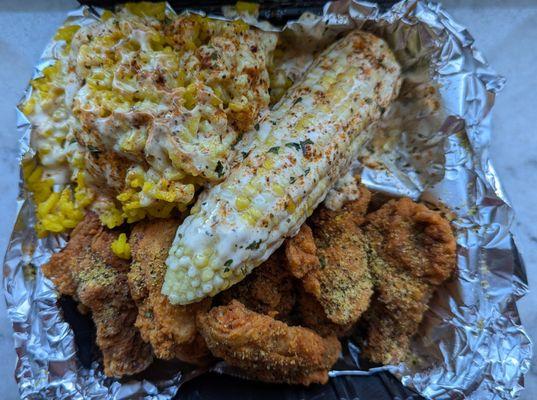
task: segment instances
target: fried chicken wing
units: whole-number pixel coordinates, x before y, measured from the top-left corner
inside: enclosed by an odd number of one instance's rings
[[[266,261],[252,272],[247,278],[223,292],[218,296],[221,303],[226,304],[230,303],[234,298],[246,306],[250,310],[263,314],[269,314],[279,319],[284,318],[289,315],[295,304],[295,297],[293,279],[285,264],[285,256],[282,250],[284,249],[279,249]]]
[[[140,330],[143,340],[151,344],[156,357],[164,359],[171,359],[175,358],[194,364],[202,364],[210,358],[210,354],[202,339],[197,333],[196,320],[196,314],[201,311],[208,311],[212,299],[207,298],[199,302],[184,306],[171,304],[167,298],[160,293],[166,269],[165,262],[169,248],[173,240],[179,221],[174,219],[160,220],[145,221],[138,223],[131,232],[130,241],[133,261],[131,270],[128,275],[132,296],[138,306],[138,315],[136,321],[136,325]]]
[[[354,323],[367,308],[372,292],[372,282],[367,263],[366,243],[362,233],[357,223],[362,220],[366,207],[363,200],[358,200],[346,204],[341,210],[333,211],[320,207],[309,220],[307,225],[303,226],[298,235],[288,241],[286,245],[286,254],[290,270],[296,278],[301,279],[305,291],[313,295],[321,305],[328,319],[334,323],[345,326]]]
[[[129,263],[113,254],[111,250],[111,243],[118,238],[119,233],[105,229],[100,224],[98,217],[92,213],[88,213],[85,219],[73,232],[65,250],[52,256],[48,264],[43,267],[43,273],[54,282],[61,293],[73,296],[90,310],[97,329],[96,341],[103,354],[104,371],[106,375],[117,377],[137,373],[145,369],[153,361],[150,347],[142,341],[139,331],[134,325],[137,313],[136,307],[130,296],[127,278]]]
[[[364,229],[369,241],[371,250],[370,264],[375,282],[375,295],[371,307],[365,315],[366,334],[364,355],[373,361],[385,364],[396,363],[403,360],[408,350],[410,337],[416,332],[434,290],[442,283],[451,276],[456,266],[456,242],[448,221],[442,218],[440,214],[406,198],[398,200],[391,200],[376,211],[368,215]]]
[[[302,327],[291,327],[268,316],[256,313],[247,309],[240,302],[233,300],[229,305],[216,307],[198,317],[200,331],[213,354],[224,359],[227,363],[240,369],[247,375],[260,381],[307,385],[314,383],[326,383],[328,379],[328,371],[336,361],[341,350],[340,343],[334,335],[324,339],[312,331]]]

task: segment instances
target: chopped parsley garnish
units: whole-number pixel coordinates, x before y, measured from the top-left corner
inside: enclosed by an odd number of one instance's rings
[[[233,145],[230,147],[234,150],[236,145],[241,141],[243,137],[243,133],[240,133],[237,138]]]
[[[288,143],[287,142],[285,146],[291,148],[295,148],[295,150],[300,151],[301,149],[301,147],[299,143],[291,142]]]
[[[326,264],[326,262],[325,258],[321,256],[320,258],[319,256],[319,260],[321,268],[325,268]]]
[[[302,97],[301,96],[297,98],[293,103],[293,105],[295,105],[300,102],[302,101]]]
[[[256,130],[259,130],[260,126],[259,123],[257,123],[254,125],[254,129]]]
[[[308,169],[307,167],[304,171],[304,176],[307,176],[309,174],[310,170],[309,166]]]
[[[292,184],[296,181],[296,177],[292,176],[291,178],[290,176],[290,183]]]
[[[270,153],[271,153],[278,155],[279,153],[280,146],[276,146],[271,148],[267,151]]]
[[[261,243],[261,239],[257,241],[254,241],[247,246],[246,249],[252,250],[259,249]]]
[[[241,153],[243,157],[244,160],[249,154],[249,152],[241,152]]]
[[[223,169],[224,169],[222,164],[219,160],[215,169],[216,174],[217,172],[218,177],[222,177],[224,174]]]
[[[233,263],[233,260],[232,259],[228,259],[224,264],[224,266],[228,267],[229,266]]]

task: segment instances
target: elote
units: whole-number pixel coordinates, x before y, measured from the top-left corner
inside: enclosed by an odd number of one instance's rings
[[[273,109],[245,141],[250,144],[241,148],[243,160],[236,163],[226,180],[201,194],[190,215],[178,229],[167,260],[167,270],[162,290],[173,304],[187,304],[215,294],[238,282],[265,260],[279,247],[285,238],[296,234],[301,225],[323,199],[336,180],[345,173],[360,141],[360,133],[373,121],[379,118],[383,111],[397,95],[400,85],[400,68],[386,43],[372,34],[356,30],[333,44],[321,54],[305,75]]]
[[[25,170],[26,183],[39,209],[36,230],[40,236],[72,229],[83,217],[85,209],[90,209],[99,215],[101,222],[109,228],[151,217],[167,218],[175,207],[184,212],[199,188],[222,180],[227,176],[242,134],[253,127],[262,111],[269,109],[269,69],[278,34],[254,28],[241,21],[224,21],[191,14],[177,15],[164,3],[142,3],[119,5],[116,12],[105,11],[100,19],[86,25],[64,25],[55,36],[58,51],[39,77],[32,80],[32,92],[21,109],[33,125],[32,144],[37,153],[35,159],[28,161]]]

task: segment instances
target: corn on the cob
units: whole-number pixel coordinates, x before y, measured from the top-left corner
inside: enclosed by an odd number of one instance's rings
[[[167,271],[162,291],[175,304],[184,304],[196,301],[208,295],[212,296],[244,278],[251,270],[268,258],[286,237],[296,234],[300,226],[323,199],[332,185],[346,170],[355,153],[360,132],[381,115],[381,111],[397,96],[400,84],[400,69],[392,53],[382,40],[368,33],[353,31],[326,50],[310,68],[302,81],[290,89],[290,93],[277,104],[270,116],[261,123],[249,147],[243,154],[244,160],[236,166],[226,180],[201,195],[191,214],[179,228],[167,259]]]

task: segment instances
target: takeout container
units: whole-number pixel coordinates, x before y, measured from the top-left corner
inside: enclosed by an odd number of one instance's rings
[[[212,368],[213,372],[189,369],[180,364],[159,362],[150,370],[133,377],[116,380],[105,377],[98,361],[98,352],[93,340],[92,322],[78,313],[72,301],[62,298],[59,303],[53,286],[41,273],[40,266],[66,242],[61,236],[36,239],[33,229],[34,219],[31,200],[21,184],[18,216],[5,258],[4,285],[9,315],[13,322],[17,356],[16,376],[23,398],[166,398],[197,399],[205,398],[366,399],[419,398],[413,390],[431,398],[515,398],[523,386],[524,374],[528,371],[532,351],[530,342],[520,322],[515,302],[528,290],[524,267],[510,230],[513,213],[489,159],[490,114],[495,94],[504,86],[504,79],[496,74],[474,47],[472,36],[437,4],[408,0],[390,6],[358,1],[340,1],[321,8],[319,1],[295,2],[264,1],[260,14],[277,23],[285,23],[286,34],[299,39],[306,38],[311,45],[332,40],[340,33],[356,27],[374,32],[387,40],[404,68],[408,80],[417,86],[428,85],[437,88],[442,108],[425,112],[416,108],[387,113],[388,119],[368,130],[372,138],[353,167],[361,173],[363,182],[371,188],[392,196],[408,196],[447,210],[452,214],[458,242],[458,275],[435,296],[412,347],[416,363],[374,368],[361,363],[358,348],[352,340],[345,342],[343,356],[331,373],[330,383],[324,386],[315,385],[308,388],[284,385],[269,385],[237,378],[234,370],[221,363]],[[66,19],[73,23],[90,23],[100,11],[92,6],[73,11]],[[21,156],[32,154],[29,145],[31,126],[20,112]],[[179,7],[218,12],[218,1],[174,2]],[[36,67],[37,75],[55,53],[55,42],[50,43]],[[111,5],[117,2],[103,0],[86,1],[88,5]],[[322,13],[320,17],[311,15],[297,19],[303,11]],[[416,90],[412,101],[419,105],[420,89]]]

